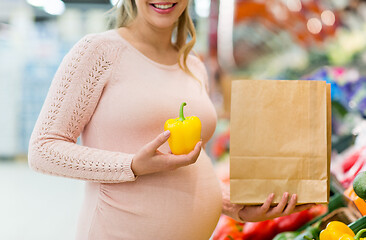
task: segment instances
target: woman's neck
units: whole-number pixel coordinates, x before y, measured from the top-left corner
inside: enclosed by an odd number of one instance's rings
[[[119,29],[119,33],[127,40],[137,49],[147,57],[159,63],[167,65],[173,65],[177,63],[178,59],[178,52],[175,46],[171,43],[171,38],[173,30],[173,26],[165,29],[155,28],[147,23],[141,22],[135,19],[135,21],[131,25]]]
[[[164,29],[158,29],[148,25],[148,23],[143,23],[139,21],[134,21],[131,25],[127,27],[129,29],[130,33],[135,41],[142,42],[153,47],[154,48],[158,51],[162,51],[171,50],[172,48],[172,44],[171,40],[173,29],[174,28]]]

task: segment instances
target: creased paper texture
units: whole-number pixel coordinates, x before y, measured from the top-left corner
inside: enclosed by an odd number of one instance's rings
[[[262,204],[271,192],[275,193],[274,203],[278,203],[284,192],[298,195],[298,203],[327,203],[329,199],[330,135],[330,89],[324,81],[286,80],[234,80],[232,84],[230,131],[230,183],[231,199],[232,203],[251,204]]]

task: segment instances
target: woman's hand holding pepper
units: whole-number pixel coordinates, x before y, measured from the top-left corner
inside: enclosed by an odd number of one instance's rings
[[[148,143],[139,150],[134,157],[132,161],[131,168],[135,175],[138,176],[175,169],[195,163],[200,153],[201,149],[202,142],[201,141],[197,143],[193,151],[185,155],[176,155],[169,153],[163,153],[158,150],[159,147],[165,143],[168,139],[170,135],[170,131],[166,131],[162,133],[152,141]]]
[[[244,221],[255,222],[267,220],[279,217],[284,216],[307,209],[315,205],[313,204],[307,204],[296,206],[297,200],[297,195],[293,194],[289,201],[289,194],[285,192],[280,202],[275,206],[270,206],[274,198],[274,194],[270,194],[264,203],[260,206],[252,206],[248,205],[243,207],[239,212],[240,219]]]

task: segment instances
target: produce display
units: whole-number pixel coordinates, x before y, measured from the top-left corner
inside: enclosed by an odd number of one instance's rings
[[[242,239],[247,240],[256,240],[279,239],[277,240],[286,239],[292,239],[288,237],[292,237],[294,239],[303,233],[297,230],[313,219],[325,213],[327,209],[324,205],[319,205],[309,209],[286,216],[277,218],[276,219],[259,222],[240,223],[226,216],[221,216],[217,230],[213,236],[213,240],[227,240],[231,239],[240,240]],[[320,232],[319,228],[310,226],[306,231],[319,233]]]

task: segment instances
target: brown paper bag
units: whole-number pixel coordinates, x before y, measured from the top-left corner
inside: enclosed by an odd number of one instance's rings
[[[275,193],[274,203],[278,203],[284,192],[298,195],[298,204],[311,203],[327,203],[329,199],[330,153],[331,122],[330,101],[330,87],[323,81],[287,80],[234,80],[232,86],[230,128],[230,188],[231,202],[243,204],[262,204],[270,193]]]

